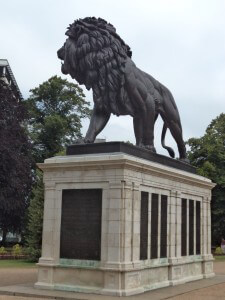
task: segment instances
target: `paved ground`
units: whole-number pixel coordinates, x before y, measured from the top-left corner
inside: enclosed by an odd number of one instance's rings
[[[33,284],[36,280],[37,276],[37,270],[33,268],[15,269],[6,269],[0,269],[0,300],[40,300],[50,299],[58,299],[91,300],[111,300],[122,299],[118,297],[103,296],[90,294],[67,293],[63,292],[56,293],[53,291],[47,291],[39,290],[38,292],[32,288]],[[212,300],[225,299],[225,262],[214,262],[214,270],[217,276],[212,279],[208,279],[184,284],[173,287],[169,287],[148,292],[141,295],[127,297],[128,300],[158,300],[162,299],[179,300]],[[8,291],[9,295],[6,295]],[[30,298],[27,298],[28,294]]]
[[[37,277],[37,269],[35,268],[0,268],[0,286],[6,286],[20,284],[29,283],[33,283],[36,281]]]

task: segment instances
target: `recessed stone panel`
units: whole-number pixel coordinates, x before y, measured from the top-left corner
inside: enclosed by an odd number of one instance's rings
[[[181,228],[181,254],[182,256],[186,256],[187,254],[187,199],[182,198],[182,208],[181,215],[182,213]]]
[[[189,255],[193,255],[194,253],[194,202],[193,200],[189,200]]]
[[[148,201],[149,193],[147,192],[143,192],[142,190],[141,195],[141,207],[140,226],[140,259],[143,260],[147,259],[148,241]]]
[[[62,208],[61,229],[60,252],[60,258],[94,260],[100,260],[101,254],[101,227],[102,205],[102,189],[71,189],[69,190],[63,190],[62,197]]]
[[[160,257],[163,258],[167,257],[167,196],[165,195],[161,195],[161,226],[160,243]]]
[[[152,194],[151,211],[151,259],[154,259],[158,257],[158,205],[159,207],[158,203],[159,195],[154,193]]]
[[[201,254],[201,205],[200,201],[196,201],[196,254]]]

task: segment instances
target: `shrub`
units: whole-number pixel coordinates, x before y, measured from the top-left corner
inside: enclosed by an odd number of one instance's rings
[[[6,251],[5,247],[1,246],[3,247],[0,247],[0,255],[8,254],[7,253],[7,249]]]
[[[215,251],[215,255],[223,255],[224,254],[221,248],[222,247],[217,247]]]
[[[36,248],[38,249],[36,249],[32,247],[28,247],[26,251],[26,253],[28,256],[28,261],[33,262],[38,262],[38,260],[41,256],[41,249]]]
[[[16,256],[22,255],[22,247],[18,244],[17,244],[13,246],[12,253],[15,257]]]

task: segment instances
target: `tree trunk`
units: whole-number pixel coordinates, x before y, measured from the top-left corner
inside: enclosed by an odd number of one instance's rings
[[[2,231],[3,232],[2,241],[3,247],[5,245],[7,232],[6,228],[3,228]]]

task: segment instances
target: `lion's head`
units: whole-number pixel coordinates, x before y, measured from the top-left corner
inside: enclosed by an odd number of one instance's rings
[[[68,27],[66,34],[68,37],[63,47],[59,49],[57,53],[59,58],[63,60],[62,67],[62,72],[65,74],[70,74],[72,78],[76,79],[79,84],[84,84],[87,89],[93,88],[94,101],[96,105],[103,106],[108,110],[110,109],[112,113],[119,115],[122,103],[118,100],[124,83],[124,68],[127,57],[131,57],[132,53],[129,46],[121,39],[113,25],[100,18],[90,17],[77,20]]]

